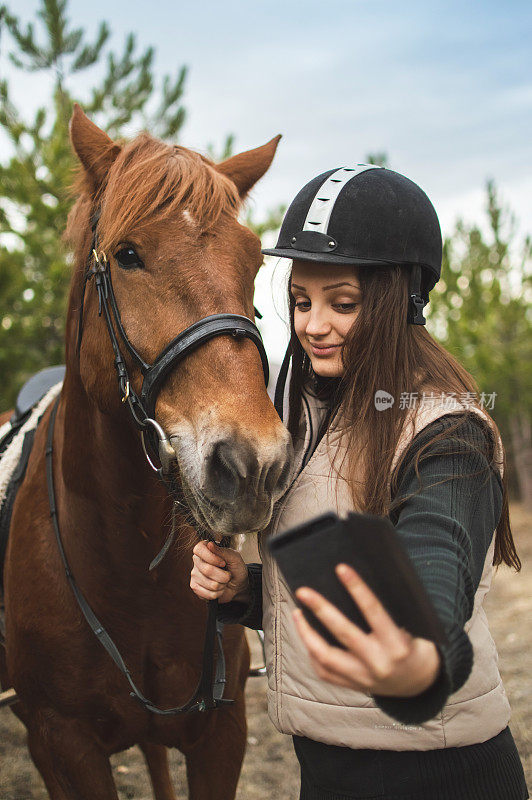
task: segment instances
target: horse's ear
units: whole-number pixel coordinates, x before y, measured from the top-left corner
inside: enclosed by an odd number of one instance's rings
[[[94,124],[85,114],[79,105],[75,102],[70,123],[70,135],[73,148],[87,174],[91,178],[95,191],[101,186],[111,166],[121,149],[108,135]]]
[[[242,200],[258,180],[263,176],[270,166],[282,135],[278,135],[263,146],[238,154],[216,165],[216,169],[234,182]]]

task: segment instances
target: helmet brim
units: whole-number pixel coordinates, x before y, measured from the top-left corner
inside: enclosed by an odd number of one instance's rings
[[[334,265],[345,265],[375,267],[386,267],[395,266],[412,267],[414,263],[410,262],[375,260],[363,258],[357,258],[353,256],[344,256],[339,254],[311,252],[293,249],[294,248],[268,248],[261,250],[262,254],[276,257],[322,263]],[[435,274],[431,266],[427,264],[418,264],[426,270],[425,275],[425,285],[423,291],[427,296],[439,279],[439,275]]]
[[[270,248],[261,250],[262,254],[276,257],[317,262],[326,263],[334,265],[375,266],[381,266],[385,267],[390,266],[390,262],[379,260],[373,260],[361,258],[357,258],[353,256],[344,256],[340,254],[316,252],[311,252],[289,248]]]

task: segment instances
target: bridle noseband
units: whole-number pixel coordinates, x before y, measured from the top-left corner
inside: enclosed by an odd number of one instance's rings
[[[84,278],[78,325],[77,349],[79,354],[82,339],[84,300],[87,282],[94,278],[98,294],[98,315],[104,314],[112,348],[122,402],[128,404],[133,420],[141,435],[142,446],[149,463],[169,490],[174,492],[175,484],[171,475],[171,464],[174,458],[173,451],[164,430],[154,418],[156,401],[164,381],[172,369],[190,353],[204,343],[220,335],[229,335],[237,339],[248,338],[256,345],[260,355],[266,384],[269,378],[268,360],[259,330],[249,318],[238,314],[214,314],[197,321],[179,334],[165,347],[151,365],[144,361],[128,338],[124,329],[114,293],[107,256],[98,252],[97,226],[100,215],[98,211],[91,217],[92,237],[91,251]],[[130,696],[138,700],[146,710],[159,715],[173,715],[191,711],[206,711],[235,701],[223,699],[225,680],[225,661],[222,643],[223,624],[217,621],[218,600],[208,601],[208,613],[203,655],[202,672],[194,695],[183,706],[162,710],[145,697],[136,686],[117,647],[92,610],[80,589],[69,566],[59,529],[53,477],[53,433],[59,401],[59,396],[53,406],[49,422],[46,447],[46,474],[50,511],[58,548],[68,580],[81,611],[93,632],[129,683],[131,689]],[[114,327],[113,320],[123,343],[140,369],[143,379],[139,397],[134,390]],[[167,551],[173,535],[172,531],[161,551],[152,563],[151,568],[157,565]],[[146,439],[151,439],[150,445],[157,453],[161,464],[159,468],[152,461]],[[213,665],[215,640],[217,644],[218,655],[215,674]]]

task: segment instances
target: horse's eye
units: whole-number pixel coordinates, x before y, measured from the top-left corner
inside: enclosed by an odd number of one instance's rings
[[[140,269],[144,268],[144,264],[133,247],[129,246],[122,248],[114,254],[119,266],[124,269],[128,270],[133,269]]]

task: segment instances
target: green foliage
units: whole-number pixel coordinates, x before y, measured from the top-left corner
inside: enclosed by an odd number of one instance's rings
[[[532,310],[530,301],[532,297],[532,245],[529,237],[519,244],[516,234],[515,223],[509,212],[500,205],[493,182],[487,182],[487,213],[488,231],[486,235],[477,227],[458,222],[454,235],[445,241],[442,278],[431,294],[429,320],[444,346],[451,351],[473,375],[483,392],[497,392],[493,416],[503,419],[519,409],[532,416]]]
[[[255,232],[261,239],[267,233],[271,231],[276,231],[280,228],[286,209],[286,205],[279,205],[274,208],[269,210],[265,218],[259,221],[256,220],[252,211],[248,210],[245,220],[245,225]]]
[[[187,72],[183,65],[174,77],[166,75],[156,90],[153,72],[154,48],[139,52],[133,34],[128,35],[120,56],[106,50],[110,33],[106,22],[101,23],[93,40],[89,42],[82,28],[73,28],[68,20],[66,0],[42,0],[35,23],[24,24],[4,5],[0,10],[0,23],[4,36],[1,42],[5,47],[5,33],[9,34],[12,47],[9,58],[17,71],[43,74],[49,77],[50,93],[29,121],[19,113],[7,79],[0,79],[0,125],[11,147],[11,157],[0,165],[0,368],[2,376],[0,407],[11,405],[23,380],[40,367],[64,361],[63,331],[70,271],[69,255],[61,244],[61,237],[72,201],[69,188],[73,181],[75,163],[68,139],[68,124],[74,100],[79,100],[90,117],[113,137],[122,135],[127,127],[146,128],[159,137],[173,140],[186,119],[182,101]],[[104,76],[94,85],[88,98],[75,97],[70,86],[75,86],[79,74],[104,61]]]
[[[30,120],[24,119],[18,110],[8,80],[0,77],[0,126],[10,145],[11,155],[0,167],[0,375],[0,409],[11,406],[23,381],[41,367],[64,362],[64,326],[72,256],[66,252],[61,240],[72,201],[70,190],[76,165],[69,142],[68,125],[74,100],[78,101],[91,118],[113,138],[126,135],[128,131],[144,128],[160,138],[175,141],[185,120],[185,110],[182,101],[188,70],[182,65],[175,76],[164,75],[157,89],[154,74],[154,50],[151,46],[139,52],[133,33],[126,37],[121,54],[109,50],[110,29],[105,22],[101,22],[93,39],[88,39],[84,30],[72,26],[67,14],[67,0],[42,0],[35,21],[25,24],[5,6],[0,7],[0,45],[5,48],[7,32],[11,48],[9,58],[17,72],[40,73],[47,77],[50,92]],[[80,74],[95,66],[104,67],[103,76],[94,81],[87,96],[82,99],[74,93]],[[282,212],[280,208],[269,213],[266,219],[257,224],[248,212],[247,223],[260,234],[280,225]],[[234,135],[228,135],[216,159],[212,144],[209,152],[215,160],[225,159],[233,153]]]
[[[382,167],[388,167],[388,157],[387,153],[383,152],[377,152],[373,153],[369,153],[366,157],[366,163],[371,164]]]
[[[487,185],[487,233],[483,233],[479,227],[459,222],[453,235],[445,241],[442,276],[432,293],[427,317],[429,329],[475,378],[481,392],[491,395],[495,393],[493,409],[487,406],[499,427],[509,456],[511,481],[515,491],[524,477],[515,473],[516,461],[520,456],[519,450],[528,446],[527,434],[532,416],[532,243],[529,236],[519,242],[513,217],[499,202],[494,184],[490,181]],[[516,428],[522,430],[523,438],[516,439]]]
[[[212,142],[207,145],[206,149],[206,153],[209,158],[215,162],[219,162],[232,156],[234,152],[235,134],[232,133],[227,135],[220,149],[217,148]]]

